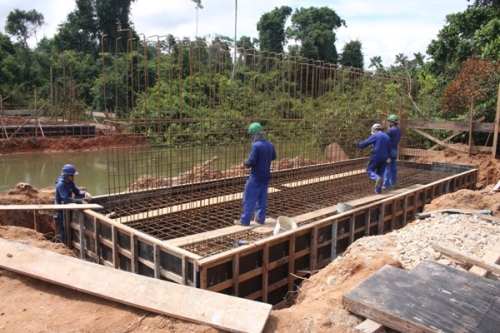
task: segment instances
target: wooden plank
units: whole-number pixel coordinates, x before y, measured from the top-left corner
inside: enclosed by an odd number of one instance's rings
[[[282,184],[282,186],[290,188],[296,187],[313,184],[315,183],[327,181],[337,179],[351,176],[364,173],[367,170],[363,169],[357,169],[359,170],[355,170],[347,172],[331,175],[327,176],[317,177],[300,181],[298,181]]]
[[[11,255],[0,255],[0,267],[25,275],[137,308],[156,313],[210,326],[230,332],[262,332],[271,310],[271,305],[181,285],[130,273],[65,256],[52,252],[0,239],[0,246],[3,252]]]
[[[469,131],[470,126],[469,122],[447,121],[421,120],[410,120],[410,119],[406,121],[406,127],[413,130],[418,129],[437,129],[459,131]],[[494,123],[474,123],[472,128],[474,132],[481,132],[492,133],[494,130]]]
[[[444,156],[444,152],[442,151],[428,150],[422,149],[406,148],[403,148],[399,149],[401,155],[404,156],[411,156],[420,157],[427,156],[440,157]]]
[[[48,205],[0,205],[0,211],[16,211],[16,210],[20,211],[43,210],[84,210],[89,209],[94,210],[103,209],[102,205],[94,204],[68,204],[60,205],[50,204]]]
[[[500,261],[500,242],[499,240],[482,258],[482,260],[486,262],[490,262],[494,264],[498,264]],[[487,270],[477,266],[473,266],[469,271],[469,273],[475,274],[482,277],[486,277],[487,276],[489,272]]]
[[[477,213],[479,212],[473,212],[472,214],[484,220],[490,221],[493,222],[500,223],[500,218],[488,215]]]
[[[429,261],[423,261],[409,273],[403,270],[387,265],[378,271],[353,289],[344,294],[344,306],[352,312],[398,331],[411,333],[422,332],[447,332],[476,333],[497,332],[500,325],[500,283],[475,276],[475,275]]]
[[[480,267],[496,274],[500,274],[500,265],[492,264],[486,262],[476,257],[472,256],[460,251],[446,247],[436,244],[430,245],[437,251],[442,253],[446,255],[464,262],[470,264]]]
[[[123,216],[114,220],[120,223],[124,223],[156,217],[176,212],[181,211],[198,208],[200,207],[218,204],[231,201],[240,200],[242,199],[243,193],[234,193],[232,194],[209,198],[201,200],[186,203],[178,205],[170,206],[142,213],[127,216]],[[268,193],[275,193],[281,190],[271,187],[268,188]]]
[[[444,142],[446,142],[464,133],[464,131],[456,131],[456,132],[442,140]],[[479,123],[483,121],[484,121],[485,117],[483,116],[474,121],[474,122]],[[439,144],[435,144],[435,145],[429,148],[429,150],[433,150],[439,147],[440,146]]]
[[[467,153],[469,152],[467,148],[463,147],[454,147],[454,149],[451,145],[447,144],[440,140],[431,136],[431,135],[422,131],[418,129],[413,129],[414,131],[423,136],[439,144],[445,148],[451,149],[460,153]]]
[[[492,150],[492,157],[495,158],[497,149],[498,141],[499,126],[500,118],[500,83],[499,85],[497,99],[497,104],[496,115],[494,125],[494,131]]]
[[[377,333],[382,332],[383,329],[384,331],[384,326],[376,322],[369,319],[367,319],[361,323],[354,328],[358,330],[362,333]]]

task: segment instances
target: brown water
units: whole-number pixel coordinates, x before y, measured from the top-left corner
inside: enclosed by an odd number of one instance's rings
[[[109,151],[43,153],[10,155],[0,155],[0,193],[6,193],[20,182],[26,182],[39,189],[47,187],[54,186],[60,174],[61,169],[64,164],[73,164],[79,173],[75,178],[76,185],[84,187],[93,195],[101,195],[115,192],[109,189],[115,187],[109,184],[117,181],[116,174],[123,173],[123,170],[135,170],[138,175],[149,174],[155,177],[164,176],[168,177],[190,170],[195,165],[203,162],[217,155],[220,159],[215,167],[220,169],[228,167],[233,164],[239,163],[248,156],[250,144],[246,144],[239,147],[232,146],[222,147],[210,147],[186,149],[140,148],[134,148],[126,153],[135,155],[132,162],[127,162],[128,158],[121,158],[121,162],[107,163]],[[274,144],[279,158],[300,156],[314,158],[323,158],[319,152],[299,147],[304,143],[295,145],[288,142],[281,144]],[[176,167],[159,171],[154,162],[157,159],[167,160]],[[123,176],[118,176],[120,183],[125,183]]]

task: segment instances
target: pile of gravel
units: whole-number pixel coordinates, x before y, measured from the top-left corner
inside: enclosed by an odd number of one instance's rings
[[[417,220],[405,227],[382,236],[367,237],[359,239],[356,243],[358,247],[387,253],[402,263],[405,269],[410,270],[424,260],[432,260],[451,267],[460,268],[454,261],[447,259],[433,249],[431,245],[436,244],[463,252],[476,257],[481,258],[500,241],[500,224],[484,220],[476,216],[463,214],[434,213],[424,220]]]

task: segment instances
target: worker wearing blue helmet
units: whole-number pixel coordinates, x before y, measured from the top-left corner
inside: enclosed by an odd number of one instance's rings
[[[251,170],[249,177],[245,185],[243,196],[243,212],[239,220],[235,220],[235,224],[240,225],[249,226],[251,219],[255,211],[255,220],[260,224],[265,224],[268,196],[268,188],[271,178],[271,170],[270,172],[271,161],[277,158],[276,152],[273,144],[265,139],[262,133],[263,127],[258,123],[252,123],[249,127],[248,132],[252,140],[252,144],[249,156],[244,165]]]
[[[56,205],[72,203],[81,204],[87,204],[86,200],[90,201],[93,197],[87,192],[79,189],[74,182],[74,176],[78,174],[74,166],[70,164],[65,164],[61,171],[61,175],[56,183],[56,188],[55,203]],[[64,214],[62,210],[58,210],[57,213],[57,219],[56,223],[57,231],[57,241],[66,245],[66,235],[64,225]],[[84,200],[78,198],[86,198]]]

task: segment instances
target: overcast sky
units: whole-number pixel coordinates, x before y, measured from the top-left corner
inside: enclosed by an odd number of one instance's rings
[[[447,14],[464,11],[470,3],[464,0],[311,0],[238,0],[238,20],[237,33],[238,39],[243,35],[258,38],[256,27],[261,15],[283,5],[289,5],[291,9],[328,6],[346,21],[347,27],[338,28],[336,47],[340,54],[345,43],[355,39],[361,41],[365,58],[365,67],[369,66],[371,57],[381,55],[384,67],[393,64],[396,54],[403,53],[412,59],[414,53],[420,52],[424,54],[431,40],[436,38],[439,31],[444,25]],[[171,34],[177,37],[196,37],[196,13],[195,4],[190,0],[136,0],[131,9],[131,19],[138,33],[143,33],[147,36]],[[52,37],[60,23],[66,20],[67,14],[75,9],[75,0],[0,0],[0,31],[4,33],[4,27],[8,13],[16,8],[24,10],[34,9],[43,14],[46,24],[38,37]],[[203,9],[198,10],[198,36],[213,35],[218,34],[234,38],[235,0],[202,0]],[[34,40],[29,44],[34,45]]]

